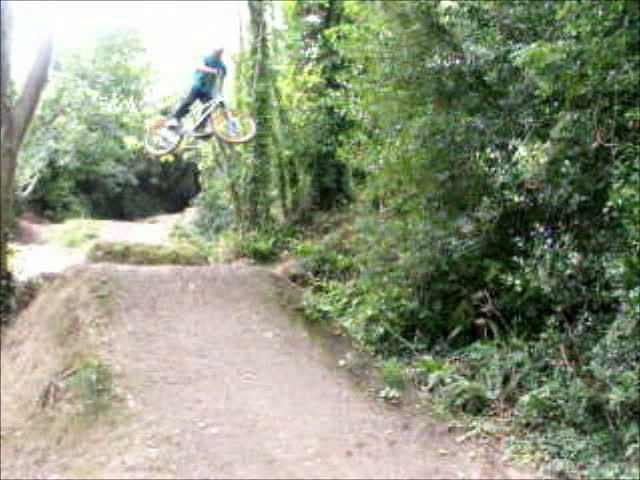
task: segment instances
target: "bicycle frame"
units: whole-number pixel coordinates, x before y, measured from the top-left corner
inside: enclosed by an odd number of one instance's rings
[[[254,138],[256,133],[256,122],[250,115],[230,109],[224,97],[221,92],[216,91],[211,99],[200,106],[198,114],[194,109],[189,117],[191,120],[195,119],[195,123],[186,126],[177,130],[167,125],[167,117],[159,118],[148,124],[145,139],[145,149],[151,156],[161,156],[171,153],[177,149],[181,142],[185,140],[209,138],[214,135],[220,140],[232,144],[246,143]],[[198,125],[206,119],[210,115],[212,120],[198,129]]]
[[[184,134],[185,137],[193,137],[197,127],[204,118],[213,113],[217,108],[221,108],[226,118],[228,118],[228,110],[227,105],[223,96],[220,92],[217,92],[215,96],[210,100],[204,104],[200,114],[192,127],[187,130]]]

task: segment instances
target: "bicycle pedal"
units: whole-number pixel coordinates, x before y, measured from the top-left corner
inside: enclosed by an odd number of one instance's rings
[[[213,134],[211,133],[198,133],[193,135],[193,137],[197,139],[201,139],[205,140],[211,138]]]

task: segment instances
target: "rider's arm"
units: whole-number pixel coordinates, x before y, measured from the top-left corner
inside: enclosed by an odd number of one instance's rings
[[[220,91],[222,91],[224,86],[224,82],[227,73],[226,66],[223,64],[220,69],[219,80],[219,87]]]
[[[209,73],[218,75],[219,73],[219,69],[215,68],[212,68],[205,65],[201,65],[197,67],[196,66],[196,70],[206,73]]]

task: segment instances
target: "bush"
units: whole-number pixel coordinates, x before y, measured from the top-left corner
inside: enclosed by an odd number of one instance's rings
[[[242,235],[237,246],[237,250],[240,256],[243,256],[251,258],[259,262],[268,262],[274,260],[278,257],[277,239],[267,234],[259,233],[251,233],[246,235]]]
[[[236,234],[234,247],[236,256],[250,258],[259,262],[268,262],[276,260],[283,253],[289,250],[300,232],[297,227],[293,225],[286,224],[281,226],[271,225],[267,226],[257,231]]]

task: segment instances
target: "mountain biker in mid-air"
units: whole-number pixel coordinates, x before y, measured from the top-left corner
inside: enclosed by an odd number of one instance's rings
[[[148,120],[146,125],[144,143],[146,152],[152,157],[160,157],[173,153],[184,140],[197,139],[208,139],[215,137],[218,141],[230,145],[247,143],[256,137],[256,121],[250,114],[230,108],[221,91],[228,71],[222,59],[223,47],[213,49],[202,61],[202,64],[196,68],[189,93],[180,103],[171,115]],[[187,115],[195,100],[199,100],[204,106],[190,127],[182,128],[182,119]]]
[[[222,90],[227,71],[227,69],[221,58],[224,51],[223,47],[217,47],[212,50],[212,53],[204,57],[202,64],[196,68],[193,77],[193,82],[188,95],[178,106],[167,123],[167,127],[176,131],[180,131],[182,127],[181,120],[189,111],[196,99],[204,104],[212,99],[216,86],[219,80],[219,89]],[[200,131],[209,120],[209,114],[195,128]]]

